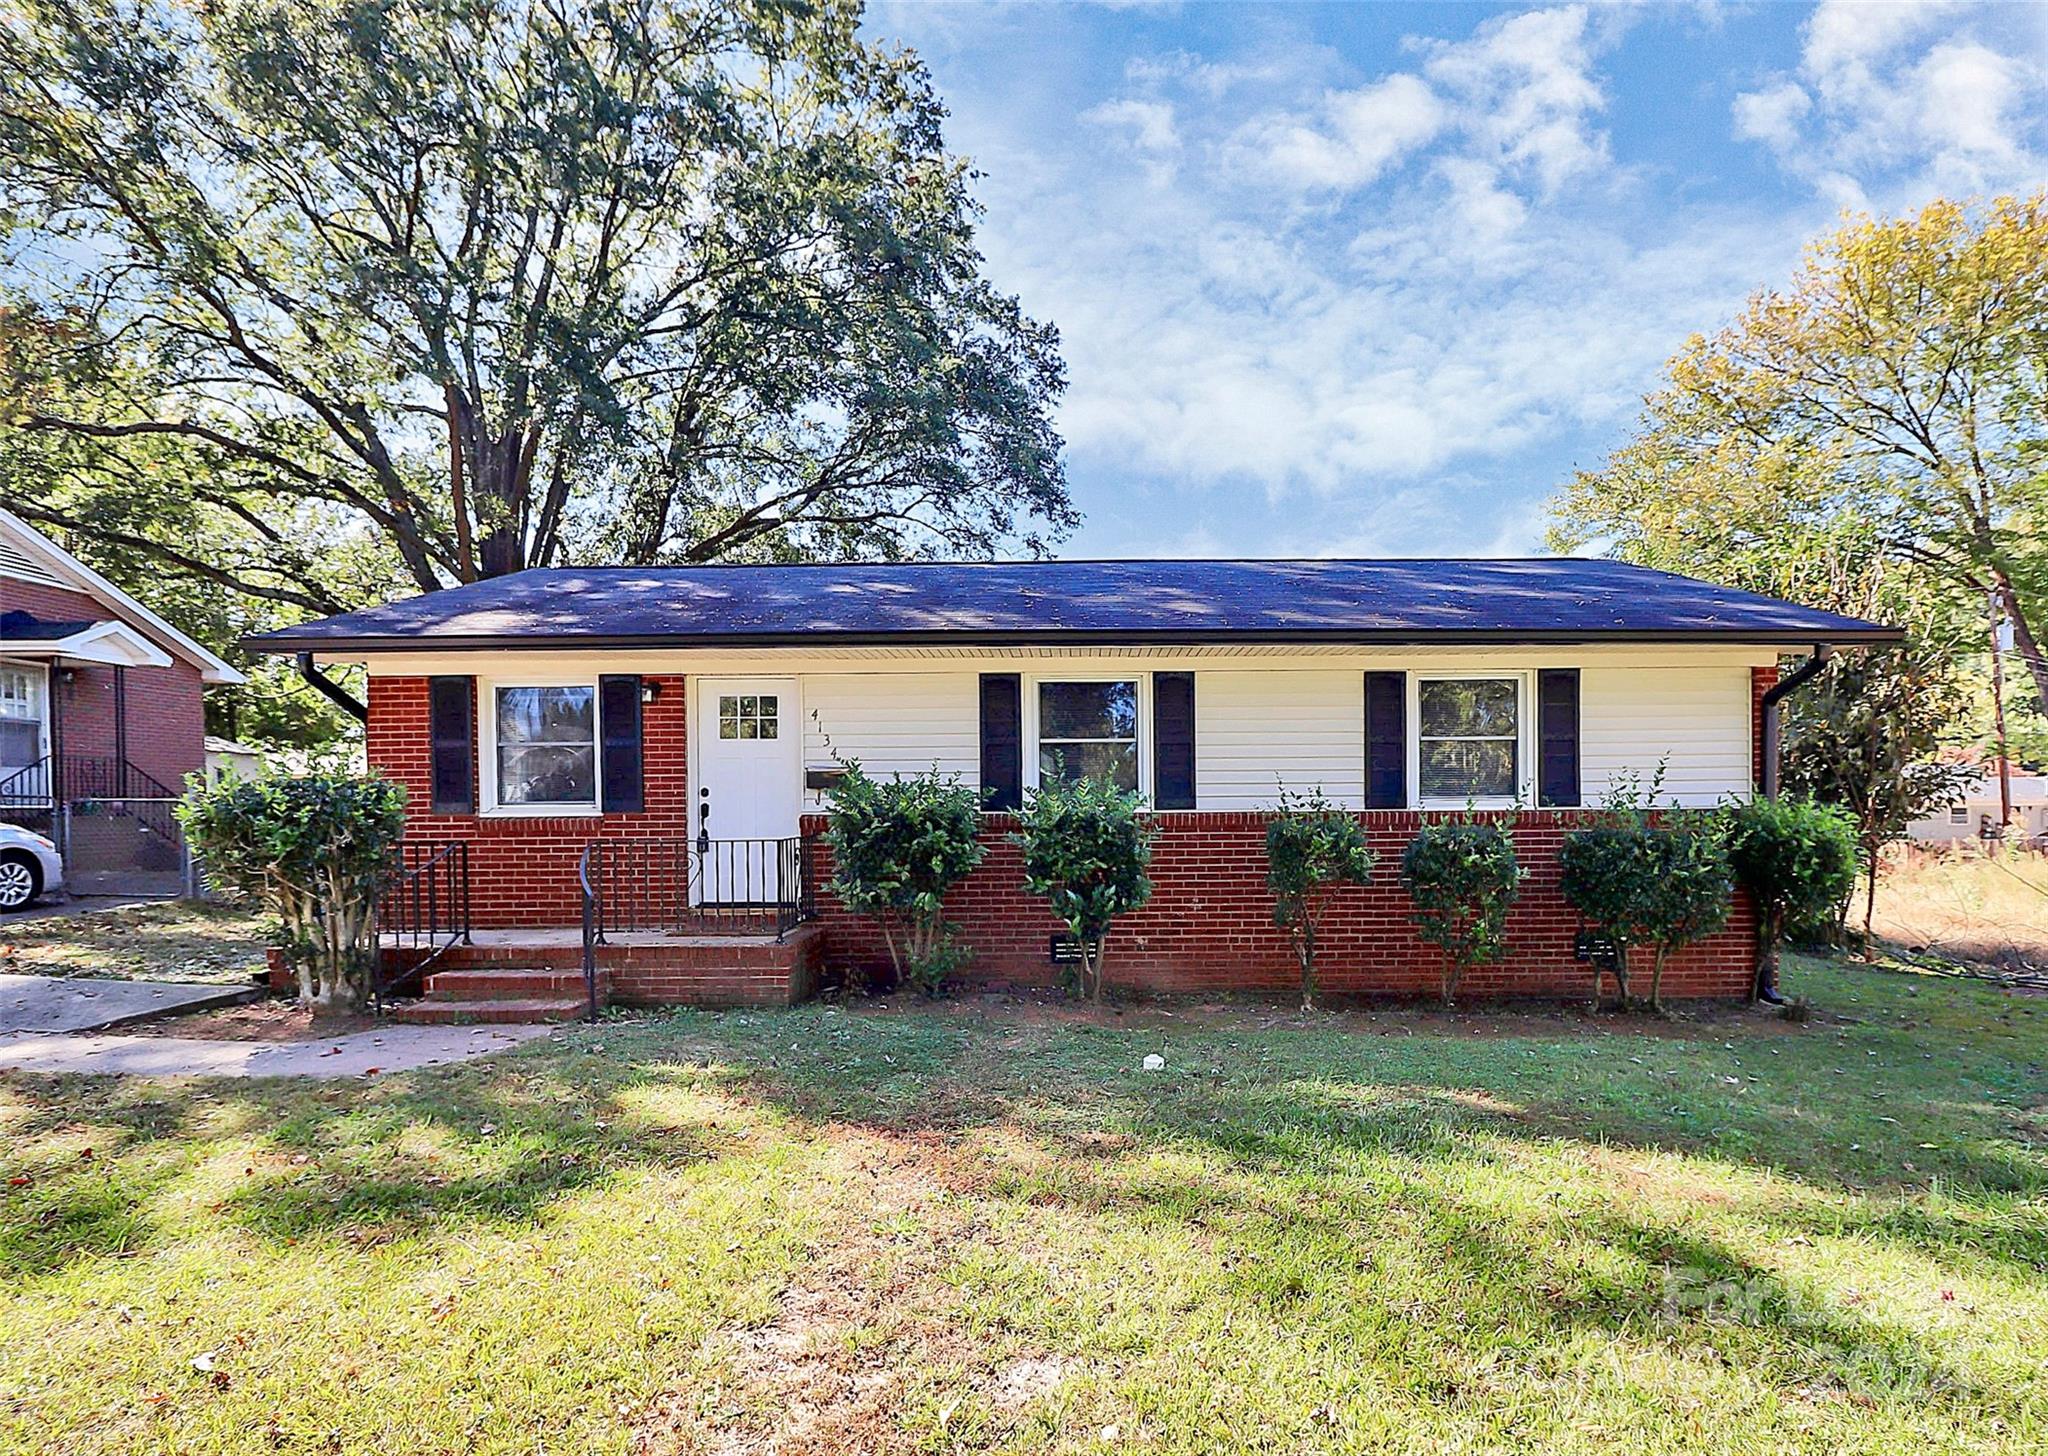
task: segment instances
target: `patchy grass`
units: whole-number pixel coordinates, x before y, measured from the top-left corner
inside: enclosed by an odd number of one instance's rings
[[[2026,850],[2009,850],[1990,856],[1969,852],[1938,854],[1906,849],[1888,858],[1880,872],[1873,924],[1877,937],[1898,948],[2014,970],[2048,970],[2048,856]],[[1860,924],[1862,899],[1855,900],[1851,919]]]
[[[1013,1017],[1002,1001],[667,1016],[573,1031],[560,1042],[374,1085],[0,1080],[0,1449],[57,1452],[1055,1452],[2040,1451],[2048,1436],[2048,997],[1799,961],[1786,979],[1826,1009],[1812,1024],[1410,1016],[1287,1017],[1185,1008],[1096,1021]]]
[[[264,917],[250,912],[184,901],[164,901],[105,910],[35,917],[0,926],[0,972],[57,976],[85,976],[243,984],[264,966]]]

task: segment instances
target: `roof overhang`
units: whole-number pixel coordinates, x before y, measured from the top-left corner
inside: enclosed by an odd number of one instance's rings
[[[323,656],[361,653],[614,650],[728,650],[737,648],[1118,646],[1176,647],[1213,645],[1456,646],[1678,644],[1811,648],[1817,645],[1854,646],[1894,643],[1904,638],[1899,628],[1877,627],[1859,631],[1809,632],[1683,629],[1602,633],[1527,631],[1324,630],[1236,632],[1039,631],[1035,632],[913,631],[882,633],[834,633],[828,632],[632,635],[577,634],[533,635],[426,634],[415,636],[296,637],[287,631],[245,637],[241,644],[251,652],[276,654],[312,651]]]
[[[100,622],[62,637],[33,637],[17,639],[0,638],[0,656],[21,659],[122,667],[172,667],[173,657],[143,634],[121,622]]]

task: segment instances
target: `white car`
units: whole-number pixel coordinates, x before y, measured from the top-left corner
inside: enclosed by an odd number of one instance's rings
[[[63,883],[63,862],[52,839],[14,825],[0,823],[0,913],[22,909],[40,895],[61,890]]]

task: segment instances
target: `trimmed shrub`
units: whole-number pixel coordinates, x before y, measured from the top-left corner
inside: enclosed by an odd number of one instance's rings
[[[301,775],[268,774],[252,779],[228,777],[208,786],[195,777],[177,811],[188,841],[216,885],[260,902],[279,917],[279,951],[298,982],[300,1002],[317,1010],[362,1010],[370,993],[377,950],[371,940],[377,895],[392,871],[404,826],[404,790],[388,780],[340,771],[316,771]]]
[[[829,791],[827,840],[835,860],[831,889],[850,910],[873,917],[881,924],[897,978],[935,996],[948,977],[969,961],[971,952],[951,939],[954,928],[943,918],[946,893],[982,862],[977,795],[955,775],[942,776],[936,767],[917,775],[878,782],[864,773],[857,761],[847,761],[844,774]]]
[[[1029,792],[1017,816],[1020,832],[1012,837],[1023,853],[1026,889],[1047,899],[1056,918],[1063,922],[1078,941],[1081,957],[1077,990],[1094,1001],[1102,998],[1106,938],[1115,918],[1147,903],[1153,886],[1147,876],[1151,855],[1152,829],[1141,813],[1141,798],[1102,779],[1088,778],[1073,783],[1051,782]]]
[[[1586,920],[1602,929],[1617,945],[1615,976],[1622,1007],[1635,1005],[1629,989],[1628,948],[1638,943],[1654,948],[1649,1007],[1661,1009],[1661,982],[1672,953],[1720,929],[1728,921],[1734,884],[1718,816],[1674,809],[1661,812],[1661,822],[1653,822],[1654,801],[1662,782],[1662,769],[1646,786],[1632,779],[1617,785],[1606,803],[1610,821],[1568,834],[1560,851],[1562,895]],[[1601,1005],[1601,966],[1593,969],[1593,1005]]]
[[[1855,822],[1846,812],[1807,798],[1790,797],[1775,799],[1758,798],[1730,808],[1725,815],[1728,855],[1736,880],[1749,892],[1758,910],[1757,990],[1775,981],[1780,946],[1789,928],[1833,918],[1855,887],[1858,851]]]
[[[1269,822],[1267,831],[1268,887],[1276,897],[1273,921],[1287,932],[1300,969],[1303,1010],[1313,1009],[1317,992],[1315,961],[1318,934],[1329,906],[1344,885],[1366,886],[1378,859],[1369,847],[1364,827],[1355,816],[1334,806],[1317,790],[1302,798],[1281,790],[1277,815]]]
[[[1505,929],[1508,912],[1516,900],[1526,872],[1519,864],[1510,823],[1482,822],[1470,816],[1424,823],[1402,857],[1401,881],[1414,906],[1413,916],[1422,939],[1441,948],[1446,958],[1439,991],[1446,1006],[1453,1003],[1464,974],[1473,966],[1497,963],[1507,956]]]

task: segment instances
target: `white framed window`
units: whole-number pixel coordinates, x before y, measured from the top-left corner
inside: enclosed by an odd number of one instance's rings
[[[484,756],[487,809],[508,814],[597,812],[598,806],[598,747],[600,732],[597,688],[593,680],[555,682],[492,682],[486,698],[488,751]]]
[[[1531,799],[1530,684],[1527,672],[1474,672],[1413,675],[1409,710],[1410,778],[1420,806],[1426,808],[1503,807]]]
[[[0,778],[39,762],[49,754],[46,668],[0,661]]]
[[[1959,804],[1949,807],[1949,821],[1951,825],[1968,825],[1970,818],[1970,810],[1966,804]]]
[[[1150,793],[1150,766],[1146,743],[1150,707],[1148,675],[1136,674],[1125,676],[1044,677],[1032,680],[1026,693],[1027,783],[1032,786],[1059,780],[1075,781],[1087,777],[1104,778],[1123,789]]]

